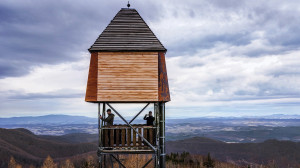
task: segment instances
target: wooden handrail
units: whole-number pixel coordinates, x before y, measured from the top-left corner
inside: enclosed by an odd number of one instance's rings
[[[129,126],[125,124],[123,125],[124,124],[121,125],[120,123],[119,125],[105,126],[103,126],[103,129],[108,128],[122,128],[126,127],[127,128],[128,127],[129,129]],[[144,124],[132,124],[133,127],[138,127],[153,128],[153,127],[156,128],[153,126],[148,126]]]

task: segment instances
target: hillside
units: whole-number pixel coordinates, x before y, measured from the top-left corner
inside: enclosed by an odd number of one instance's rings
[[[167,153],[180,153],[186,151],[190,152],[191,154],[195,154],[206,155],[209,151],[213,158],[222,161],[229,162],[242,165],[257,164],[267,164],[273,162],[277,165],[281,167],[285,167],[288,165],[300,165],[300,143],[298,142],[271,140],[260,143],[225,143],[223,142],[201,137],[194,137],[196,138],[184,139],[186,140],[171,141],[167,142],[166,147]]]
[[[49,140],[53,141],[69,143],[77,143],[94,142],[98,141],[98,136],[97,134],[79,133],[72,133],[70,134],[69,134],[58,136],[43,135],[39,135],[38,137]]]
[[[97,145],[97,135],[81,133],[75,134],[69,134],[61,136],[52,136],[36,135],[28,130],[20,128],[18,129],[4,129],[0,128],[0,167],[7,167],[10,156],[13,156],[18,163],[27,166],[31,165],[40,166],[46,157],[49,155],[57,162],[63,161],[70,158],[75,163],[79,163],[78,160],[90,156],[94,157],[94,162],[97,162],[96,153]],[[224,163],[230,163],[240,165],[257,165],[261,164],[266,165],[274,164],[280,167],[285,167],[288,165],[300,165],[300,142],[269,140],[262,143],[226,143],[221,141],[203,137],[194,137],[189,139],[173,141],[167,141],[166,146],[167,153],[177,153],[188,152],[194,156],[199,155],[206,156],[210,151],[212,158],[223,162]]]
[[[12,155],[17,161],[23,165],[28,165],[32,164],[36,165],[40,165],[45,158],[49,155],[53,158],[57,160],[67,158],[76,155],[84,154],[96,150],[97,148],[95,143],[79,143],[75,144],[64,142],[62,142],[59,137],[56,141],[55,137],[52,137],[52,139],[43,138],[35,135],[29,131],[25,129],[4,129],[0,128],[0,167],[7,167],[7,162]]]

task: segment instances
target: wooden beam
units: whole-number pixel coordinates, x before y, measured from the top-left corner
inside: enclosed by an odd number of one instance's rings
[[[93,102],[97,101],[97,89],[98,67],[98,53],[96,52],[92,52],[91,55],[89,71],[88,79],[87,84],[86,92],[85,101],[89,102]]]
[[[170,97],[168,81],[167,72],[165,57],[165,53],[163,52],[159,52],[158,55],[158,67],[159,71],[158,94],[158,100],[164,102],[170,101],[171,100]]]

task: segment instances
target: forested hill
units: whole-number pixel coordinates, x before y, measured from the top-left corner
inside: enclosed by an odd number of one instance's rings
[[[36,135],[28,130],[22,128],[18,129],[4,129],[0,128],[0,167],[6,167],[11,156],[13,156],[18,163],[22,165],[28,165],[40,166],[47,156],[49,155],[57,162],[71,158],[72,162],[89,155],[96,157],[97,141],[97,135],[93,134],[77,133],[79,134],[69,134],[61,136],[52,136]],[[225,162],[233,163],[239,165],[270,165],[270,163],[277,165],[279,167],[284,167],[296,165],[300,167],[300,142],[270,140],[260,143],[227,143],[220,141],[202,137],[195,137],[187,139],[175,141],[168,141],[166,144],[167,154],[174,153],[188,152],[194,154],[206,155],[210,153],[213,159]]]
[[[207,155],[208,151],[214,159],[215,158],[220,161],[229,162],[241,165],[260,164],[268,164],[274,162],[277,166],[282,167],[286,167],[289,165],[300,165],[300,142],[283,141],[273,140],[268,140],[261,143],[227,143],[220,141],[213,140],[208,138],[200,137],[194,137],[196,138],[184,139],[186,140],[171,141],[167,142],[167,146],[166,147],[167,153],[180,153],[186,151],[190,152],[192,154],[196,154]]]
[[[7,163],[12,155],[19,164],[26,165],[40,165],[47,156],[49,155],[57,160],[66,158],[91,152],[92,151],[96,151],[97,147],[96,143],[68,143],[68,138],[63,138],[59,136],[48,137],[38,136],[25,129],[4,129],[0,128],[0,167],[7,167]],[[79,140],[81,137],[85,137],[78,133],[77,137],[77,141],[82,141],[85,139]],[[76,136],[74,135],[70,140]]]

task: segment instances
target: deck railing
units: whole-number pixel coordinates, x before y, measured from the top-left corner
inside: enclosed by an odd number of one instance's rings
[[[103,129],[103,147],[118,148],[143,147],[147,147],[149,146],[145,143],[144,143],[142,138],[138,136],[135,131],[132,130],[129,126],[125,125],[115,125],[111,126],[105,126],[101,129]],[[136,125],[132,125],[135,130],[140,134],[149,142],[153,145],[156,145],[156,127],[143,125],[142,124],[138,124]]]

